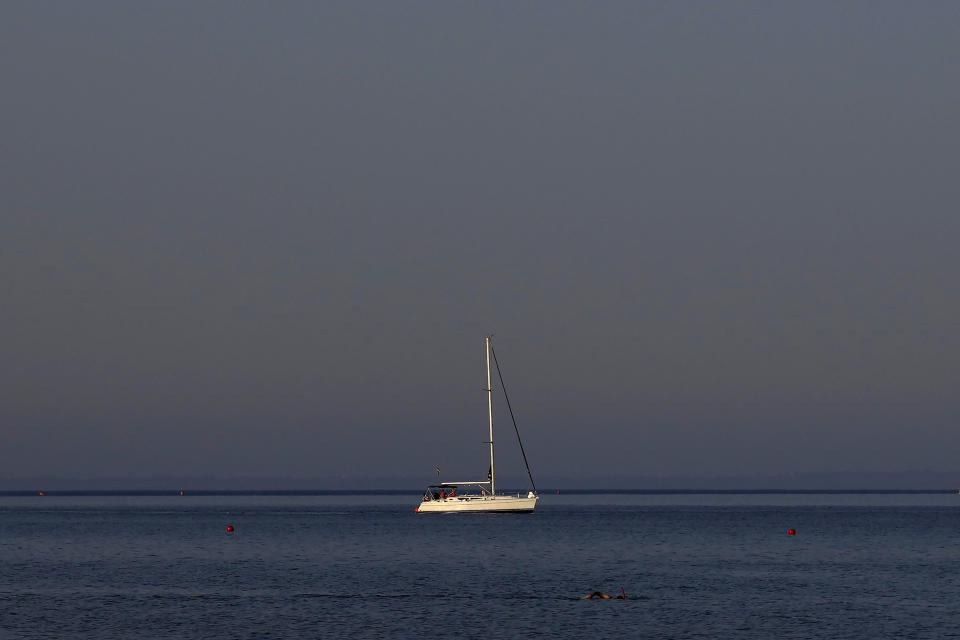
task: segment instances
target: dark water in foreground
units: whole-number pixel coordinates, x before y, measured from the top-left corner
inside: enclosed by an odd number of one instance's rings
[[[0,499],[0,638],[328,638],[490,638],[513,637],[576,638],[960,638],[960,495],[934,495],[712,495],[544,496],[535,515],[418,515],[413,512],[417,496],[4,497]],[[596,589],[618,594],[622,586],[628,600],[578,600],[579,596]]]

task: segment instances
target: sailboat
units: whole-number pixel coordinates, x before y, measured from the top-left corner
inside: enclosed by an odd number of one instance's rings
[[[512,418],[513,414],[492,345],[492,336],[485,337],[487,378],[486,390],[488,398],[489,444],[490,463],[487,480],[479,481],[444,482],[428,486],[427,490],[421,498],[421,503],[416,509],[417,513],[484,512],[505,512],[526,513],[533,512],[539,498],[528,464],[527,469],[532,489],[526,494],[497,494],[494,459],[493,402],[493,390],[491,376],[491,355],[492,353],[506,401]],[[525,464],[527,459],[517,431],[518,440]]]

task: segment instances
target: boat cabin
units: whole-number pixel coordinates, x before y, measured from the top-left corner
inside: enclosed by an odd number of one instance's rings
[[[472,497],[470,498],[484,497],[488,495],[490,491],[481,485],[486,483],[443,483],[430,485],[422,497],[422,502],[437,501],[443,501],[451,499],[463,498]],[[476,487],[476,491],[460,490],[464,486],[468,487],[472,486]]]

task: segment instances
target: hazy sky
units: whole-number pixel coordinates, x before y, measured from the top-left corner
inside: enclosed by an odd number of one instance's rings
[[[4,2],[0,7],[0,476],[215,475],[430,475],[436,463],[454,475],[486,475],[483,335],[492,331],[531,461],[539,474],[757,474],[784,471],[957,469],[960,240],[960,2],[448,2]],[[517,466],[509,423],[499,414],[503,473]]]

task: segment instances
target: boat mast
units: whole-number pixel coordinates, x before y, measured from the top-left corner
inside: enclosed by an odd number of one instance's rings
[[[491,343],[491,336],[485,337],[486,351],[487,379],[488,405],[489,426],[490,468],[490,478],[491,496],[495,496],[494,446],[493,437],[492,391],[490,359]]]

